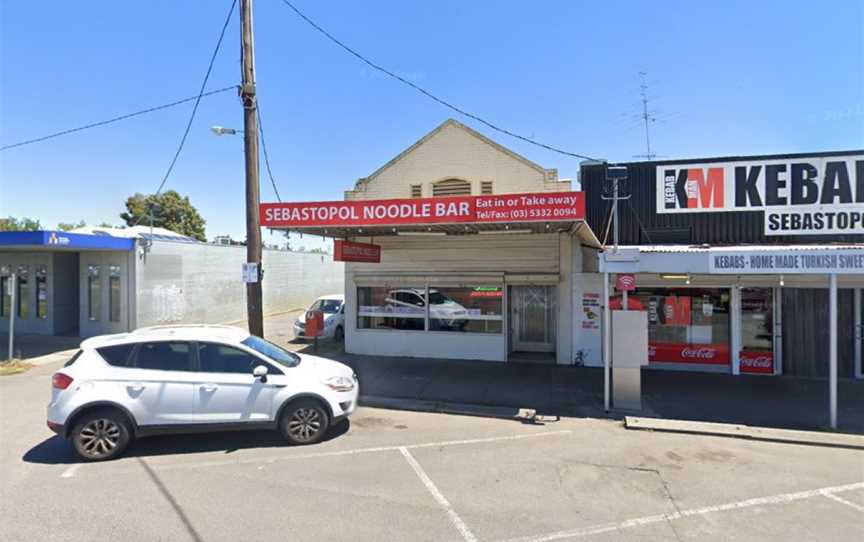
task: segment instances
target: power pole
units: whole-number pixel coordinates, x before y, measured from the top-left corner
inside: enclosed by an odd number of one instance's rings
[[[257,275],[247,280],[247,315],[249,332],[260,337],[264,337],[263,320],[262,286],[261,282],[263,275],[261,267],[262,254],[259,209],[260,191],[258,169],[259,161],[258,146],[257,105],[254,62],[252,0],[240,0],[242,67],[242,85],[240,93],[244,109],[244,137],[246,188],[246,227],[247,263],[257,270]]]

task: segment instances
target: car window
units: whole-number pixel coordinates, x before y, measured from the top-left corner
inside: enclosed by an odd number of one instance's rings
[[[228,373],[241,373],[251,375],[254,368],[259,365],[267,366],[269,375],[279,372],[270,364],[251,354],[237,348],[226,345],[213,343],[198,343],[199,370],[203,372]]]
[[[122,344],[104,347],[96,349],[100,356],[109,364],[113,366],[126,367],[130,366],[130,355],[134,347],[134,343],[130,343],[126,344]]]
[[[254,335],[251,335],[241,342],[248,347],[260,353],[279,364],[288,367],[296,367],[300,362],[300,357],[296,354],[292,353],[277,345]],[[279,374],[284,374],[280,369]]]
[[[164,341],[166,342],[149,342],[140,344],[134,356],[134,367],[145,369],[179,371],[192,371],[192,352],[190,343],[182,342]]]
[[[329,314],[333,314],[339,312],[343,301],[336,299],[318,299],[310,308],[310,310],[320,310],[325,313]]]

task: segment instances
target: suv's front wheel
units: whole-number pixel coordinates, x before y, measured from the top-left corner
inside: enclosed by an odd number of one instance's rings
[[[113,410],[96,410],[85,414],[78,419],[74,425],[70,434],[74,449],[81,459],[92,461],[100,461],[112,459],[120,455],[127,447],[131,439],[131,432],[128,421],[121,413]]]
[[[329,426],[329,418],[326,410],[320,402],[313,399],[300,399],[288,405],[285,409],[280,421],[280,428],[284,437],[291,443],[299,445],[312,444],[319,442],[324,436]]]

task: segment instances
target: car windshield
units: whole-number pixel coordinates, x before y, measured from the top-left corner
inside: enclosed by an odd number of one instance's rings
[[[337,313],[340,309],[343,301],[336,299],[318,299],[310,308],[310,310],[319,310],[323,312],[328,314],[332,314]]]
[[[280,347],[266,340],[256,336],[252,335],[241,342],[243,344],[264,355],[270,359],[286,367],[295,367],[300,363],[301,359],[299,356]]]

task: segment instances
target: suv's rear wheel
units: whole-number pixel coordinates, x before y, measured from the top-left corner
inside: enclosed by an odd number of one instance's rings
[[[86,413],[75,422],[70,435],[76,453],[83,459],[90,461],[100,461],[112,459],[121,454],[127,447],[131,439],[131,432],[128,421],[124,415],[116,410],[106,409],[101,409]]]
[[[301,445],[317,443],[323,438],[329,426],[329,417],[326,410],[319,401],[312,399],[300,399],[288,405],[284,411],[279,425],[284,437],[291,443]]]

